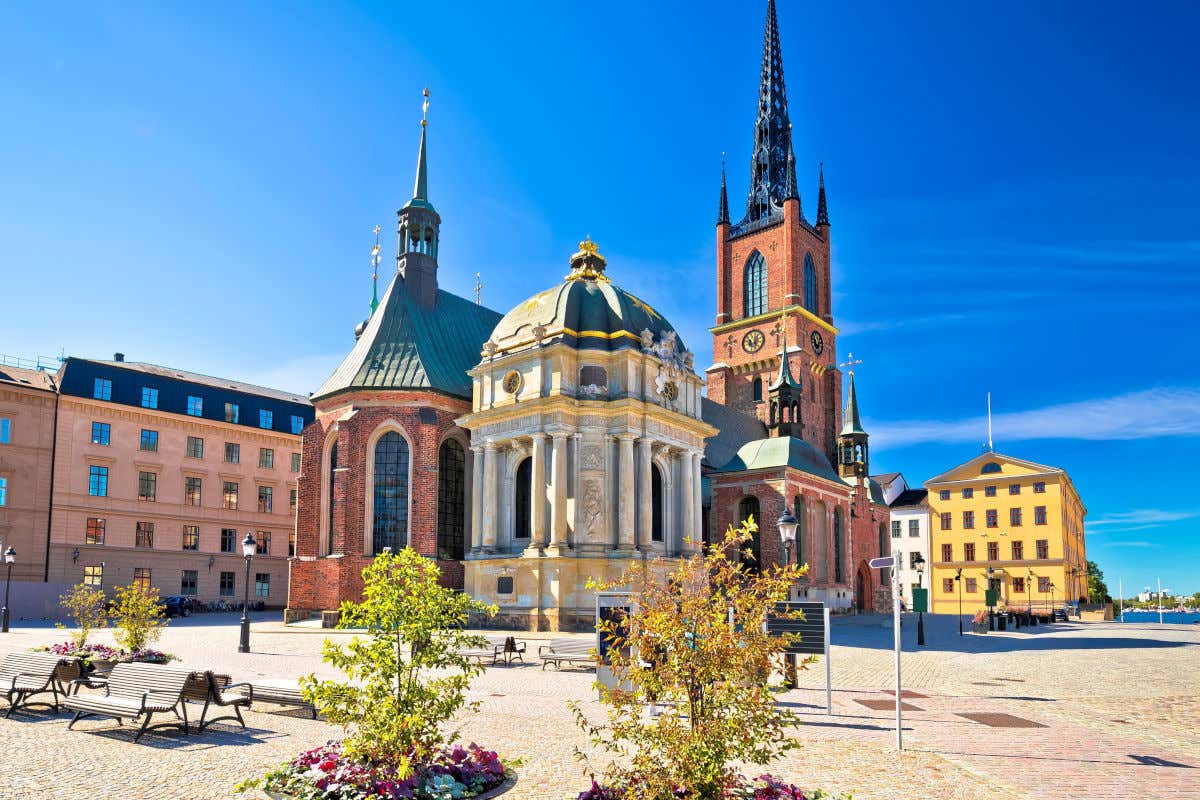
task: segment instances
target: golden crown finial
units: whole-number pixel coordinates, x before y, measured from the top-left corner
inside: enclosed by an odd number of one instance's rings
[[[567,277],[568,280],[581,278],[591,280],[609,280],[602,274],[605,268],[606,260],[598,251],[598,245],[590,239],[590,233],[579,245],[579,250],[569,259],[573,270]]]
[[[581,252],[591,255],[598,255],[598,245],[590,239],[590,234],[586,236],[585,240],[579,243],[579,248]]]

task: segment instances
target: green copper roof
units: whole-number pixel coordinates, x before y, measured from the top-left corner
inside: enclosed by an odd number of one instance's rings
[[[720,469],[721,472],[736,472],[763,469],[774,469],[789,467],[832,481],[843,482],[824,455],[805,440],[794,437],[773,437],[749,442],[743,445],[732,460]]]
[[[472,382],[466,371],[479,364],[481,347],[501,317],[497,312],[440,289],[434,309],[423,309],[410,295],[401,276],[396,275],[388,287],[378,309],[372,316],[357,343],[338,368],[313,395],[313,402],[338,393],[360,389],[424,389],[467,399],[472,396]]]
[[[866,434],[861,422],[858,407],[853,372],[849,372],[849,381],[848,402],[844,414],[844,424],[840,435],[861,434]]]
[[[422,125],[416,174],[414,185],[413,198],[403,208],[416,207],[435,210],[428,199],[427,155],[426,132],[427,127],[424,119]]]

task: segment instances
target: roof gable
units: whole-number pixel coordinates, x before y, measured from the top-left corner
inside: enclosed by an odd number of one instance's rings
[[[986,451],[943,473],[925,481],[925,485],[968,480],[986,480],[991,477],[1000,479],[1038,473],[1063,472],[1061,468],[1041,464],[991,451]],[[999,468],[988,468],[994,464]]]

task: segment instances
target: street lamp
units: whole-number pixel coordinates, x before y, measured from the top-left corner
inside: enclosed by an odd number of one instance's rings
[[[913,555],[912,561],[918,576],[918,587],[923,589],[923,576],[925,560],[921,554],[918,552]],[[925,646],[925,636],[923,624],[923,607],[918,613],[917,640],[918,646]],[[960,626],[961,624],[961,615],[960,617]]]
[[[962,611],[962,568],[957,568],[955,579],[958,585],[958,593],[959,605],[958,624],[960,637],[963,636]]]
[[[1031,569],[1027,569],[1027,578],[1026,582],[1027,596],[1027,611],[1029,622],[1031,625],[1035,624],[1032,611],[1031,592],[1032,583],[1035,577]]]
[[[987,581],[985,595],[985,605],[988,592],[992,591],[994,571],[993,567],[988,566],[986,572],[986,579]],[[987,605],[988,610],[989,630],[994,632],[995,628],[995,618],[992,605]]]
[[[784,565],[791,565],[791,547],[795,541],[798,525],[798,521],[792,513],[785,507],[784,513],[777,519],[777,526],[781,539],[784,551]],[[796,685],[796,654],[790,652],[786,654],[787,668],[787,680],[789,688]],[[791,590],[789,586],[789,599],[791,599]]]
[[[248,613],[250,572],[251,561],[255,553],[256,547],[256,541],[252,533],[248,532],[242,543],[242,552],[246,565],[243,614],[241,619],[240,640],[237,652],[246,653],[250,652],[249,639],[250,625]]]
[[[0,623],[0,632],[6,633],[9,632],[9,592],[11,584],[11,577],[13,565],[15,561],[16,553],[14,547],[10,545],[4,552],[4,559],[7,571],[6,578],[3,609],[0,613],[2,620]]]
[[[1056,618],[1054,606],[1054,595],[1055,585],[1052,581],[1049,585],[1050,597],[1050,608],[1051,622],[1056,621]]]

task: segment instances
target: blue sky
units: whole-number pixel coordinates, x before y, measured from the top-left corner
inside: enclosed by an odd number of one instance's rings
[[[0,109],[0,262],[4,291],[0,354],[127,356],[302,391],[314,389],[353,343],[352,328],[367,313],[371,227],[383,226],[385,265],[394,257],[394,211],[411,195],[422,87],[430,86],[430,193],[442,216],[441,282],[467,296],[479,271],[486,304],[503,310],[560,279],[578,240],[590,233],[608,257],[612,279],[662,309],[703,364],[711,363],[715,217],[721,153],[728,152],[731,205],[744,206],[765,3],[678,2],[243,4],[216,13],[195,4],[6,5],[0,12]],[[1200,60],[1194,42],[1200,6],[1149,2],[1133,14],[1117,3],[849,5],[778,0],[784,60],[804,209],[814,212],[817,161],[825,161],[833,230],[835,318],[842,330],[839,353],[860,356],[859,387],[876,472],[902,470],[914,484],[974,455],[985,438],[984,393],[994,394],[997,450],[1069,469],[1089,509],[1089,555],[1130,594],[1158,577],[1176,591],[1200,591],[1200,492],[1190,468],[1200,439],[1197,307],[1200,302]]]

